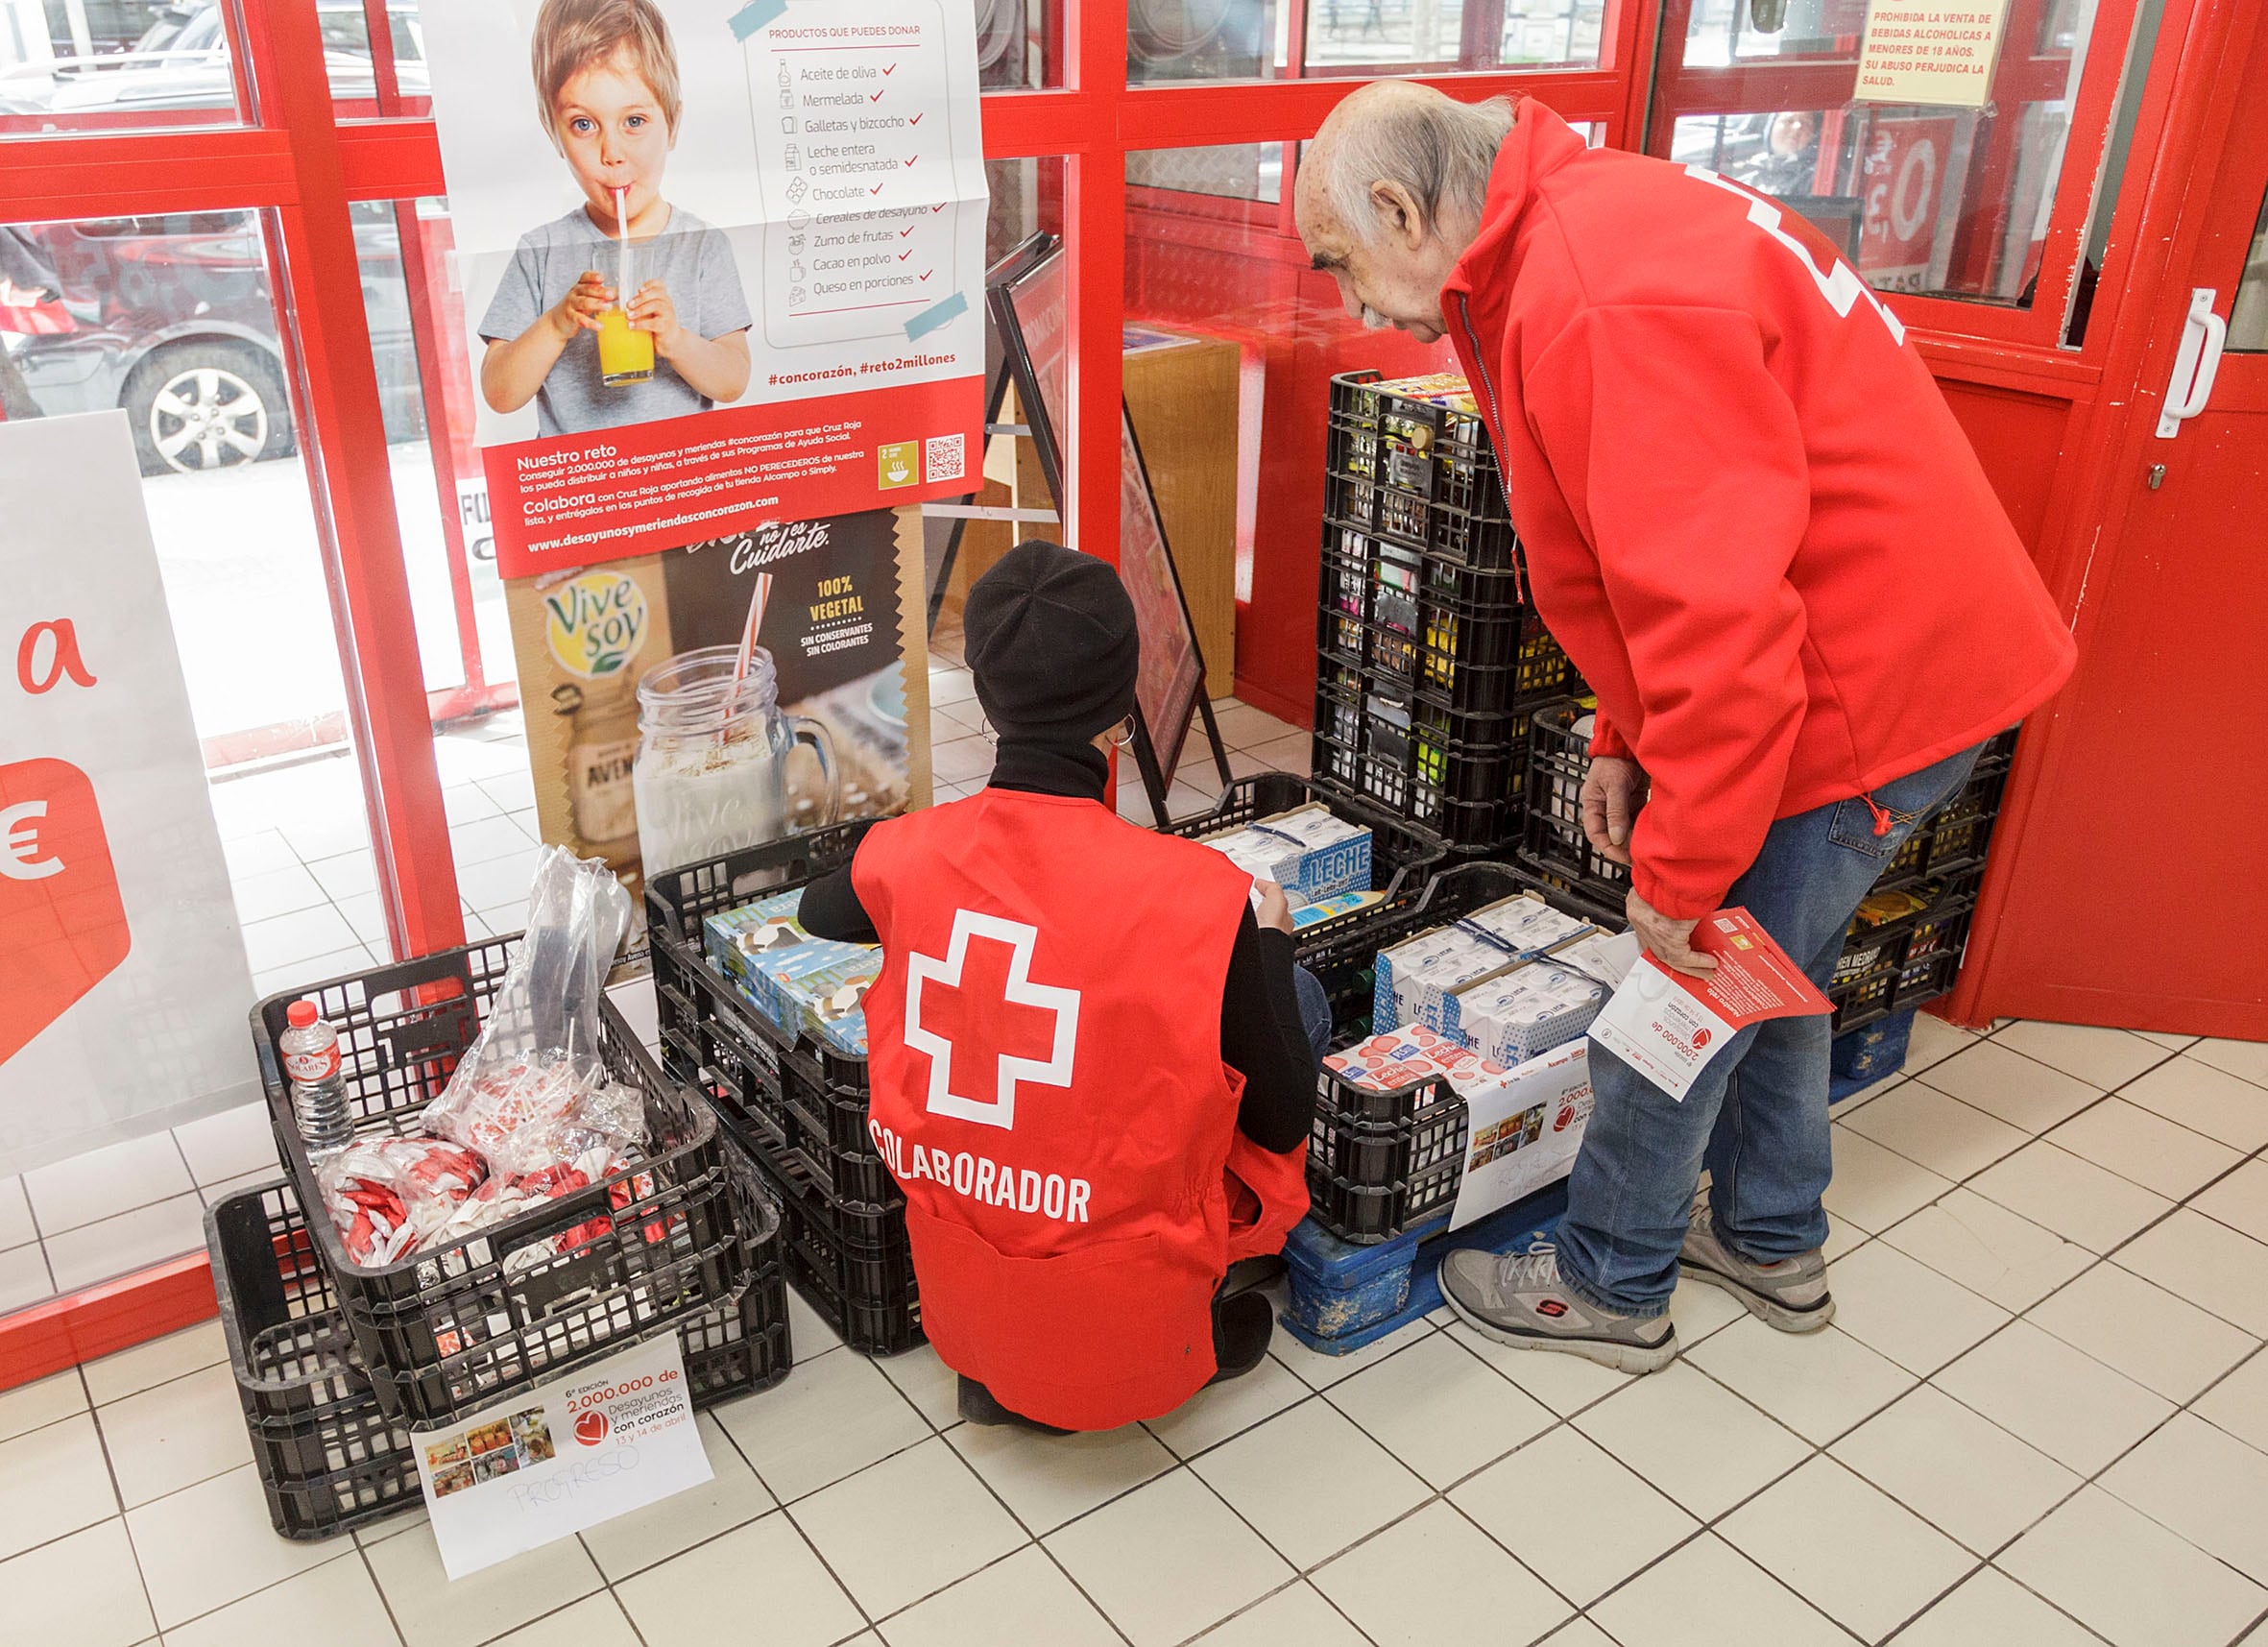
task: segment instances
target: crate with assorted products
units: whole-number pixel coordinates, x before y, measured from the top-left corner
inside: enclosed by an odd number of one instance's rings
[[[1463,378],[1443,375],[1390,381],[1365,371],[1334,378],[1317,636],[1319,659],[1312,763],[1319,780],[1428,829],[1461,853],[1514,843],[1519,828],[1528,718],[1535,703],[1578,689],[1572,667],[1528,600],[1497,471],[1484,425]]]

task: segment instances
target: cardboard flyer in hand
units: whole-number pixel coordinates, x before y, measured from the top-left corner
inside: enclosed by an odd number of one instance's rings
[[[1700,1074],[1742,1028],[1773,1018],[1828,1013],[1833,1006],[1744,908],[1733,908],[1710,915],[1697,925],[1690,940],[1695,950],[1717,957],[1717,971],[1703,979],[1666,968],[1650,954],[1643,956],[1591,1028],[1590,1036],[1680,1102]]]

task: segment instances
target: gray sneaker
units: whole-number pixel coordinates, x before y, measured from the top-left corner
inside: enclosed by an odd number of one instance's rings
[[[1738,1253],[1716,1231],[1705,1197],[1696,1202],[1679,1255],[1680,1274],[1719,1287],[1735,1296],[1749,1311],[1780,1331],[1801,1334],[1822,1329],[1833,1320],[1835,1306],[1828,1288],[1825,1259],[1819,1249],[1769,1264],[1756,1264]]]
[[[1510,1346],[1573,1353],[1626,1372],[1646,1373],[1667,1366],[1678,1353],[1674,1329],[1667,1316],[1644,1320],[1597,1307],[1561,1286],[1554,1248],[1545,1247],[1526,1254],[1505,1255],[1484,1249],[1457,1249],[1445,1255],[1439,1265],[1439,1280],[1443,1296],[1457,1315],[1481,1333]]]

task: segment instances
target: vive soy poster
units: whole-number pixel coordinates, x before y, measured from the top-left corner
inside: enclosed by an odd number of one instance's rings
[[[986,208],[973,11],[946,0],[456,0],[425,10],[424,30],[466,317],[473,396],[500,572],[511,579],[674,549],[784,521],[845,515],[965,494],[980,442]]]

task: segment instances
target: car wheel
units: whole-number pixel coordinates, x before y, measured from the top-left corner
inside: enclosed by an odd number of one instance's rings
[[[294,448],[291,413],[281,375],[275,359],[252,345],[218,339],[171,344],[154,351],[131,373],[120,400],[130,417],[144,475],[201,472],[287,455]]]

